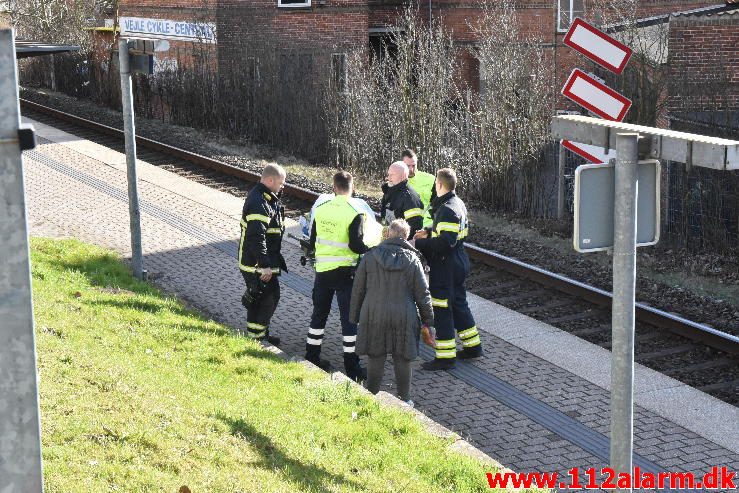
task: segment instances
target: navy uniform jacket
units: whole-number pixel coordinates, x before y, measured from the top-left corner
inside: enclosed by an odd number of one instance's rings
[[[383,185],[382,189],[384,193],[382,201],[381,217],[389,224],[393,219],[405,219],[412,228],[408,239],[412,238],[415,232],[423,228],[423,222],[424,208],[421,200],[417,192],[409,185],[407,180],[404,181],[394,186]]]
[[[457,253],[461,253],[466,256],[463,243],[469,232],[466,206],[460,198],[452,191],[434,200],[432,208],[433,224],[429,231],[429,237],[416,240],[415,246],[427,259],[433,271],[433,265]]]
[[[252,188],[248,194],[243,208],[241,224],[241,236],[239,250],[239,267],[244,272],[256,272],[257,268],[271,267],[274,273],[279,274],[280,269],[287,270],[284,260],[280,252],[284,228],[284,209],[279,198],[264,185],[259,183]]]

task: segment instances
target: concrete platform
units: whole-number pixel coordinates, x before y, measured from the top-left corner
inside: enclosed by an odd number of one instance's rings
[[[566,471],[573,467],[602,467],[607,463],[609,422],[610,352],[561,331],[471,294],[470,303],[482,333],[487,356],[473,363],[462,362],[454,372],[434,373],[414,371],[413,396],[418,408],[436,421],[466,437],[485,452],[516,471]],[[245,314],[239,300],[244,286],[235,261],[242,199],[218,192],[142,162],[139,167],[144,263],[155,283],[208,315],[239,330],[244,330]],[[42,145],[25,154],[27,201],[31,234],[42,236],[70,236],[130,255],[125,165],[121,154],[34,121]],[[706,472],[714,465],[739,470],[739,410],[638,364],[635,379],[635,463],[645,470]],[[283,249],[291,272],[282,278],[282,299],[271,327],[283,340],[282,348],[289,354],[303,355],[311,304],[312,271],[298,264],[300,252],[295,242],[288,241]],[[337,313],[331,315],[325,336],[324,355],[341,369],[341,339]],[[392,393],[392,374],[388,365],[384,389]],[[426,349],[422,357],[432,357]]]

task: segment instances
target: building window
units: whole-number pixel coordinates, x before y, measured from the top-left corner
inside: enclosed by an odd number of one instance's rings
[[[332,84],[338,94],[345,94],[348,90],[347,67],[347,56],[343,53],[335,53],[331,55],[332,75]]]
[[[558,0],[557,25],[557,32],[566,32],[576,17],[582,17],[584,13],[584,0]]]
[[[379,60],[383,60],[387,56],[393,59],[397,59],[397,51],[396,36],[401,32],[394,28],[382,27],[369,28],[370,55]]]
[[[291,7],[295,8],[296,7],[311,7],[311,0],[278,0],[278,7],[287,7],[287,8]]]

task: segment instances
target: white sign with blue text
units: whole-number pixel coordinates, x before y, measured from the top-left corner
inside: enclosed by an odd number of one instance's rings
[[[130,17],[120,17],[120,32],[122,37],[127,38],[156,39],[164,39],[212,43],[216,43],[216,27],[214,23],[179,21],[161,19]]]

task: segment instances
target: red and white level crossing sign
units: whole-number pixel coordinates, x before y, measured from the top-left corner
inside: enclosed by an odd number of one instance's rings
[[[562,140],[561,145],[592,163],[598,164],[599,163],[608,163],[612,159],[616,159],[616,154],[615,149],[611,149],[607,154],[604,148],[597,146],[573,142],[568,140]]]
[[[622,121],[633,102],[589,75],[578,69],[574,69],[564,86],[562,94],[591,112],[607,120]]]
[[[596,63],[617,74],[621,74],[632,55],[632,49],[579,18],[575,18],[564,39],[564,43]],[[622,121],[632,104],[630,100],[581,70],[574,69],[562,90],[563,95],[593,113],[607,120]],[[616,155],[615,150],[610,150],[606,154],[605,149],[595,146],[563,140],[561,145],[593,163],[606,163]]]
[[[564,43],[605,68],[610,70],[617,74],[621,74],[632,55],[632,50],[622,43],[604,33],[580,18],[576,18],[564,39]]]

